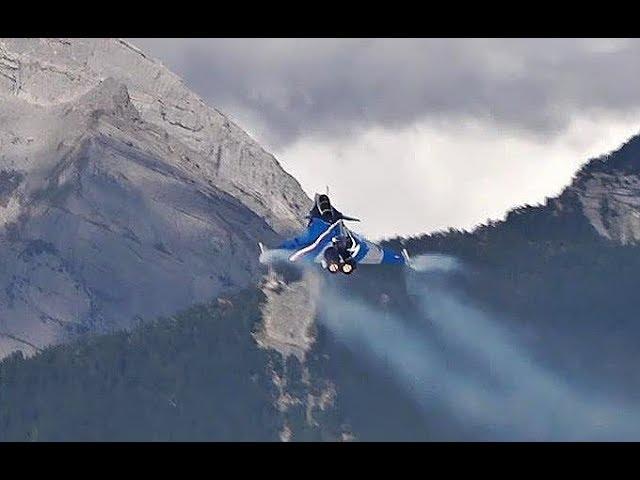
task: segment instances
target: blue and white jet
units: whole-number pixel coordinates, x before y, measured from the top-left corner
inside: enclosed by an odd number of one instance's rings
[[[345,225],[344,221],[359,221],[359,219],[346,216],[333,207],[327,194],[316,194],[313,207],[306,217],[309,221],[305,231],[296,237],[285,241],[273,250],[268,250],[260,242],[261,262],[271,252],[277,251],[283,253],[289,262],[301,262],[320,263],[323,268],[334,274],[340,272],[348,275],[354,272],[358,264],[374,264],[403,265],[412,266],[405,248],[400,254],[391,249],[378,245],[351,231]]]

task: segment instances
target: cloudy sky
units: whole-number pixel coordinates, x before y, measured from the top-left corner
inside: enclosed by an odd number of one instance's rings
[[[222,110],[278,158],[286,170],[295,176],[310,196],[329,185],[335,204],[344,212],[364,219],[359,229],[375,238],[422,233],[451,227],[470,228],[489,219],[501,219],[509,208],[526,203],[534,204],[558,193],[584,161],[613,149],[640,130],[640,40],[617,39],[129,39],[182,77],[186,84],[210,104]]]

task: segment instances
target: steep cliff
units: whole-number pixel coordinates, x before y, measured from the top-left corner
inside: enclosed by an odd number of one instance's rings
[[[131,46],[118,40],[78,39],[8,39],[0,40],[0,309],[0,356],[18,348],[29,354],[48,344],[63,341],[83,332],[102,332],[133,325],[141,320],[169,314],[215,297],[220,291],[247,286],[259,278],[257,240],[272,242],[298,227],[310,201],[293,178],[281,169],[277,161],[223,115],[208,107],[173,74]]]
[[[186,88],[179,77],[129,43],[115,39],[0,39],[0,94],[9,95],[37,105],[49,105],[69,101],[86,93],[103,80],[110,77],[127,86],[132,103],[139,112],[142,119],[165,130],[168,135],[198,154],[201,176],[210,180],[219,188],[237,198],[260,216],[277,232],[285,232],[300,226],[300,214],[306,211],[309,201],[296,180],[282,169],[274,157],[265,151],[242,130],[219,111],[205,104],[197,95]]]

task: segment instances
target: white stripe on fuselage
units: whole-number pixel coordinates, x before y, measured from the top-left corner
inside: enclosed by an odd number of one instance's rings
[[[360,244],[353,235],[348,229],[346,229],[349,236],[352,242],[352,248],[348,250],[352,259],[356,257],[360,250]]]
[[[289,258],[290,261],[296,261],[296,259],[308,252],[314,250],[320,243],[331,231],[335,226],[341,223],[341,220],[339,220],[334,223],[313,242],[313,243],[308,246],[303,248],[292,254]]]

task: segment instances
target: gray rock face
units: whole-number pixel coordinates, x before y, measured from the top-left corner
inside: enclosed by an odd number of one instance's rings
[[[319,277],[315,271],[304,272],[299,280],[286,282],[275,271],[271,270],[262,284],[262,290],[267,299],[262,310],[262,327],[255,337],[260,347],[276,350],[286,359],[290,355],[295,356],[301,364],[304,364],[306,354],[311,348],[315,340],[312,331],[317,312],[315,301],[321,289]]]
[[[596,234],[609,241],[623,245],[640,244],[640,134],[626,141],[618,150],[591,160],[580,169],[571,183],[557,199],[551,199],[555,209],[560,213],[563,204],[572,203],[578,206],[580,213],[586,218]],[[571,199],[577,200],[571,203]]]
[[[640,175],[618,175],[603,173],[598,173],[590,176],[574,188],[582,205],[584,213],[595,230],[603,237],[621,244],[635,244],[640,242]]]
[[[258,276],[258,239],[273,243],[278,236],[300,227],[300,219],[310,202],[295,180],[283,171],[276,160],[218,112],[207,107],[170,72],[125,43],[114,40],[25,40],[0,40],[0,357],[19,349],[29,354],[48,344],[63,341],[82,331],[100,332],[129,326],[141,320],[174,313],[195,303],[207,301],[224,289],[245,285]]]
[[[127,42],[114,39],[0,39],[0,94],[11,95],[35,105],[49,105],[70,101],[86,93],[103,80],[110,77],[127,86],[133,104],[145,121],[161,127],[169,136],[197,153],[201,176],[211,180],[217,187],[235,197],[264,219],[278,233],[289,233],[302,225],[300,219],[308,210],[310,201],[296,180],[282,169],[274,157],[265,151],[242,130],[216,109],[208,107],[199,97],[185,87],[180,78]]]

